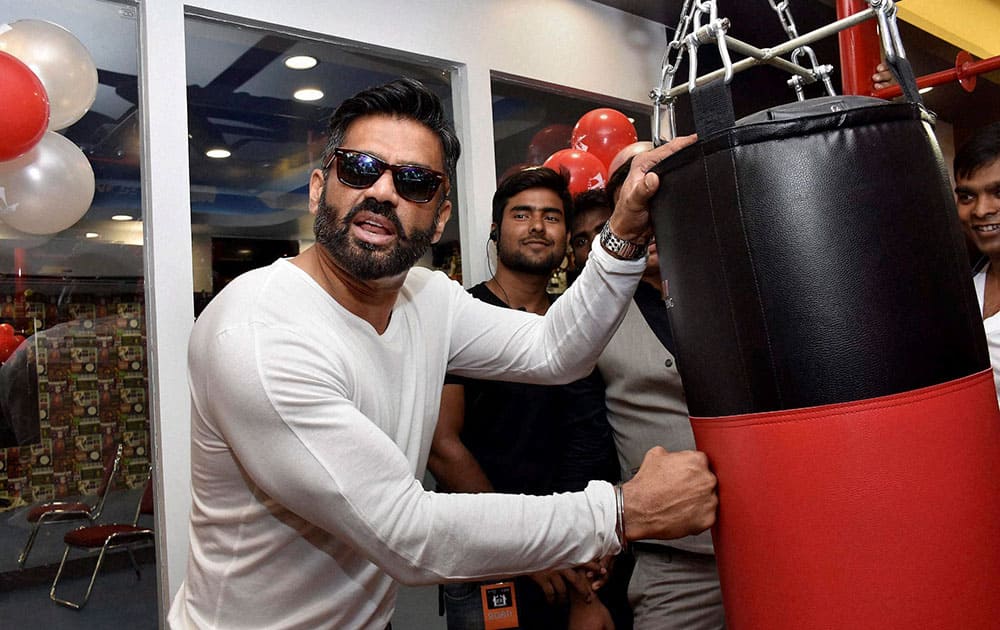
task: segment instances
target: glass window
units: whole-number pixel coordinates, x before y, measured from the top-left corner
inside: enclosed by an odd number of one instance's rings
[[[313,243],[312,216],[308,211],[308,181],[311,170],[318,167],[326,143],[329,116],[341,101],[363,89],[405,76],[419,79],[441,98],[448,112],[453,112],[449,67],[406,60],[390,52],[382,53],[304,35],[239,25],[191,15],[186,24],[194,283],[196,314],[231,279],[244,271],[274,262],[275,258],[297,254]],[[447,270],[454,277],[460,277],[458,213],[454,211],[444,234],[421,264]]]
[[[39,141],[21,156],[0,160],[0,481],[1,539],[10,545],[0,557],[0,573],[14,570],[31,528],[27,512],[42,503],[72,498],[94,506],[106,461],[122,445],[121,464],[104,509],[104,518],[131,521],[150,463],[142,218],[141,213],[137,11],[135,3],[91,0],[0,0],[0,50],[19,60],[38,79],[49,102],[49,121]],[[84,523],[76,522],[41,532],[24,563],[27,568],[60,563],[63,533]],[[141,625],[156,618],[155,576],[142,620],[125,625]],[[44,592],[38,602],[25,600],[26,614],[35,606],[52,606]],[[136,553],[140,562],[153,562],[152,548]],[[3,74],[21,71],[5,57]],[[10,627],[32,624],[28,615],[23,622],[5,617]],[[10,151],[9,137],[0,139],[0,151]],[[18,110],[19,121],[27,122],[29,112]],[[64,580],[59,585],[72,591],[74,586]]]
[[[491,82],[493,110],[497,181],[522,167],[541,165],[553,152],[570,147],[571,133],[578,120],[586,113],[598,108],[609,108],[617,110],[629,118],[634,125],[638,140],[651,140],[651,107],[628,103],[598,95],[576,92],[556,86],[538,84],[504,75],[494,75]]]

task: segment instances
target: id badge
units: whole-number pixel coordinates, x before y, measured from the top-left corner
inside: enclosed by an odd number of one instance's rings
[[[513,582],[500,582],[481,585],[482,608],[485,630],[497,630],[515,628],[519,627],[516,604],[515,586]]]

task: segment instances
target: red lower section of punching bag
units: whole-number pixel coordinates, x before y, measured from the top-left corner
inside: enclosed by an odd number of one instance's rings
[[[719,481],[720,514],[713,533],[729,630],[877,629],[966,630],[1000,628],[1000,413],[990,370],[935,386],[874,399],[795,410],[715,418],[691,418],[698,448],[707,453]]]

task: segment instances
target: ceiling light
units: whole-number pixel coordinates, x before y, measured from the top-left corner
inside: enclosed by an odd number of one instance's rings
[[[316,66],[318,62],[315,57],[303,55],[299,55],[286,58],[284,63],[289,69],[300,70],[309,69]]]
[[[85,238],[90,239],[94,238],[98,238],[100,236],[99,233],[93,232],[88,232],[85,234]]]
[[[927,86],[929,87],[925,87],[918,90],[919,94],[925,94],[933,90],[935,88],[932,86]]]
[[[125,214],[119,214],[111,216],[111,220],[116,221],[129,221],[133,220],[133,216]]]
[[[321,90],[313,88],[304,88],[296,91],[293,95],[296,100],[305,101],[315,101],[323,98],[324,94]]]
[[[206,151],[205,155],[210,158],[218,159],[222,159],[227,158],[231,156],[231,152],[229,150],[222,148],[214,148]]]

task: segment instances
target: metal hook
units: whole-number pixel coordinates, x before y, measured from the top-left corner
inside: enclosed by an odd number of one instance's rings
[[[898,28],[897,15],[897,8],[893,0],[868,0],[871,8],[876,11],[881,39],[887,62],[892,63],[898,58],[905,59],[906,57]]]
[[[717,6],[714,0],[708,0],[697,5],[694,17],[694,30],[686,39],[689,58],[689,76],[688,87],[689,91],[694,91],[697,86],[696,80],[698,72],[697,61],[697,49],[702,44],[714,40],[716,41],[725,72],[724,81],[728,84],[732,81],[733,73],[733,66],[725,39],[726,32],[730,26],[729,19],[717,17]],[[709,24],[702,26],[701,18],[705,13],[709,13]]]

